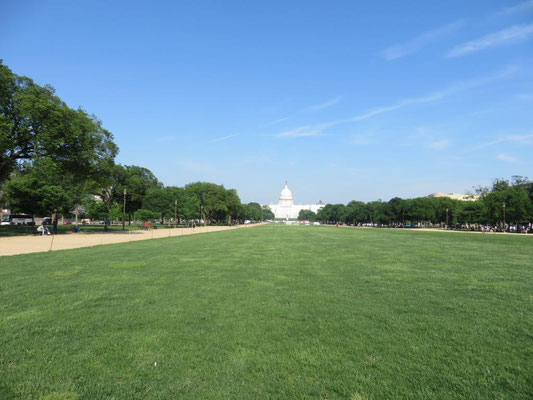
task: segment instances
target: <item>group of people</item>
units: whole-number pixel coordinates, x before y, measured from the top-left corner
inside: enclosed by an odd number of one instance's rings
[[[46,219],[42,221],[40,225],[37,227],[37,231],[40,235],[44,236],[45,235],[57,234],[58,232],[58,222],[57,218],[53,220],[51,228],[48,227],[47,221]],[[73,232],[78,233],[76,232],[80,232],[80,227],[76,224],[73,228]]]
[[[37,232],[41,235],[46,235],[57,234],[58,230],[57,226],[58,224],[57,218],[53,220],[51,230],[48,226],[47,221],[45,218],[37,228]]]
[[[496,233],[498,228],[498,232],[502,232],[517,233],[527,234],[530,229],[531,229],[530,226],[526,225],[515,225],[507,226],[503,229],[488,225],[482,225],[481,228],[481,232],[484,233]]]

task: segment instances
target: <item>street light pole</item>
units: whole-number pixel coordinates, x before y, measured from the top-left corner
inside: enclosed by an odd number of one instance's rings
[[[447,207],[446,209],[446,228],[448,228],[448,213],[449,209]]]
[[[503,215],[503,226],[504,232],[506,227],[505,218],[505,210],[506,206],[504,201],[502,205]]]
[[[122,230],[125,230],[125,217],[126,199],[127,190],[128,189],[124,188],[123,195],[123,217],[122,226]]]

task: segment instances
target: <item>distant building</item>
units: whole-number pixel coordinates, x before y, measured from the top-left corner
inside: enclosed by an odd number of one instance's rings
[[[325,206],[320,202],[318,204],[306,205],[299,205],[294,203],[291,190],[288,187],[287,183],[286,183],[280,194],[279,200],[278,204],[271,204],[266,206],[273,212],[276,219],[297,219],[300,211],[303,210],[309,210],[315,213]]]
[[[471,195],[452,193],[443,193],[437,192],[429,195],[426,197],[433,198],[446,197],[454,200],[467,201],[477,201],[480,197],[480,195]]]

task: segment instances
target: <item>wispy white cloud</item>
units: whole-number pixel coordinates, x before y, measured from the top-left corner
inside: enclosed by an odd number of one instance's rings
[[[516,67],[511,66],[492,75],[470,80],[455,82],[448,87],[438,91],[423,96],[403,99],[394,104],[387,106],[379,107],[353,117],[341,122],[360,121],[373,117],[377,115],[393,111],[412,105],[429,103],[437,101],[462,91],[482,86],[507,77],[513,74],[517,71]]]
[[[528,25],[518,25],[495,32],[474,40],[458,45],[448,52],[447,57],[453,58],[466,55],[487,49],[487,48],[514,43],[527,37],[533,35],[533,24]]]
[[[378,107],[357,115],[350,117],[326,122],[310,126],[302,126],[270,136],[283,137],[292,137],[315,136],[320,135],[323,130],[341,124],[362,121],[376,116],[382,114],[394,111],[412,105],[427,104],[441,100],[460,92],[489,84],[496,81],[506,78],[514,74],[519,69],[514,66],[510,66],[494,74],[474,79],[456,82],[445,88],[423,96],[403,99],[392,105]]]
[[[290,117],[283,117],[285,118],[280,118],[270,122],[269,124],[271,125],[280,124],[278,123],[284,122],[290,119],[288,118]]]
[[[320,134],[320,129],[309,127],[311,126],[301,126],[290,130],[281,132],[273,136],[280,137],[299,137],[316,136]]]
[[[446,139],[442,139],[444,140],[440,140],[432,142],[427,146],[431,148],[433,149],[440,150],[447,148],[450,144],[450,141]]]
[[[415,53],[427,46],[452,34],[466,25],[466,21],[462,19],[434,29],[432,29],[424,32],[408,41],[393,45],[379,52],[380,57],[388,61],[395,60]],[[463,44],[453,49],[447,56],[455,58],[454,51],[460,51],[463,46],[476,46],[483,45],[484,42],[488,40],[495,45],[512,40],[517,40],[520,38],[506,37],[516,35],[520,36],[525,33],[520,31],[521,26],[516,26],[483,37]],[[533,0],[528,0],[510,7],[504,8],[486,18],[490,19],[519,14],[524,14],[529,11],[533,10]],[[465,47],[464,51],[467,51]]]
[[[221,137],[220,137],[207,141],[207,143],[214,143],[223,141],[239,136],[239,134],[231,134],[233,135],[229,135]]]
[[[514,14],[524,13],[528,11],[533,9],[533,0],[528,0],[513,6],[505,8],[494,14],[493,17],[497,17],[509,15]]]
[[[391,61],[414,53],[420,50],[424,47],[452,33],[460,28],[464,25],[464,21],[457,21],[432,30],[429,30],[414,38],[406,42],[391,46],[380,52],[379,55],[386,60]]]
[[[314,112],[323,110],[338,104],[341,99],[339,96],[335,98],[327,101],[323,103],[310,106],[305,108],[304,111],[309,112]]]
[[[506,162],[511,163],[515,162],[517,160],[513,157],[505,154],[498,154],[496,157],[498,160]]]
[[[533,134],[526,134],[522,135],[510,135],[503,137],[497,138],[491,141],[478,145],[473,149],[478,149],[495,145],[505,143],[517,143],[523,145],[533,145]]]

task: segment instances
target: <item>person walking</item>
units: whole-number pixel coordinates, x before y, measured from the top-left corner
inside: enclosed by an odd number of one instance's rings
[[[56,216],[53,221],[53,233],[56,234],[58,233],[58,223],[57,216]]]
[[[147,221],[145,221],[144,226],[144,228],[146,231],[149,230],[149,222]]]

